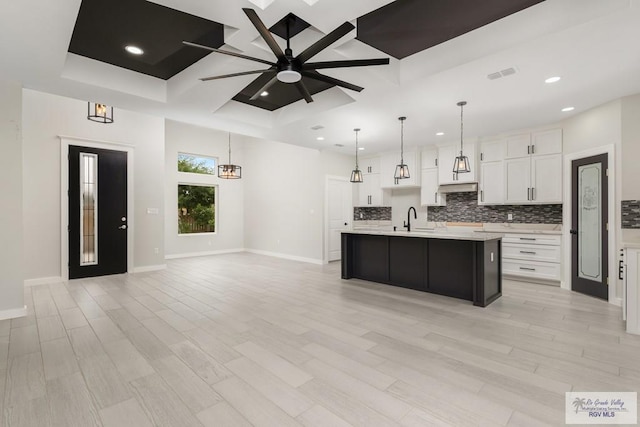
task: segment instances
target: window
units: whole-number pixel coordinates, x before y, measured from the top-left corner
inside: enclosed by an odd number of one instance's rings
[[[181,172],[214,175],[216,174],[216,159],[208,157],[182,153],[178,153],[178,171]]]
[[[194,185],[178,184],[178,234],[212,233],[216,231],[216,186]]]

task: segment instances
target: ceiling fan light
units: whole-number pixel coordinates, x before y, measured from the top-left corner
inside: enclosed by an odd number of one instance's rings
[[[300,81],[302,77],[300,73],[298,71],[290,70],[283,70],[279,72],[278,71],[277,78],[280,82],[287,83],[295,83]]]

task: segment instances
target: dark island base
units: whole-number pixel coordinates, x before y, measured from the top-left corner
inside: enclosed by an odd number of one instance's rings
[[[477,241],[430,238],[342,233],[342,279],[356,278],[438,294],[472,301],[475,306],[485,307],[501,296],[501,239]]]

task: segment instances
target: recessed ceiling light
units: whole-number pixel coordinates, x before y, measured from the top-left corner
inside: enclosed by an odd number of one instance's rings
[[[366,149],[363,147],[360,147],[357,149],[361,151],[364,150]]]
[[[572,107],[568,107],[562,108],[562,110],[560,111],[565,112],[569,112],[574,110],[576,108],[571,106]]]
[[[260,95],[260,96],[265,97],[269,95],[269,92],[267,91],[263,91]]]
[[[136,46],[132,45],[127,45],[125,48],[126,51],[132,54],[137,55],[141,55],[145,52],[142,49]]]
[[[444,132],[438,132],[437,131],[436,136],[443,136],[444,134]]]
[[[545,78],[545,83],[553,83],[557,82],[561,80],[561,77],[557,76],[552,76],[554,77],[550,77],[546,79]]]
[[[321,136],[316,138],[318,139],[316,140],[320,141],[323,141],[325,138]]]

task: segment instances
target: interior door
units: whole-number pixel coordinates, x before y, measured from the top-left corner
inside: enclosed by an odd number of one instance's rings
[[[608,299],[608,188],[607,167],[608,161],[607,154],[599,155],[572,161],[572,223],[570,232],[572,244],[572,290],[603,299]]]
[[[352,220],[353,211],[352,202],[352,187],[350,182],[345,180],[330,179],[328,182],[328,246],[328,261],[333,261],[341,259],[341,232],[349,228]]]
[[[127,152],[76,146],[69,146],[69,158],[68,163],[69,177],[68,188],[69,224],[68,228],[69,238],[69,279],[127,273]]]

